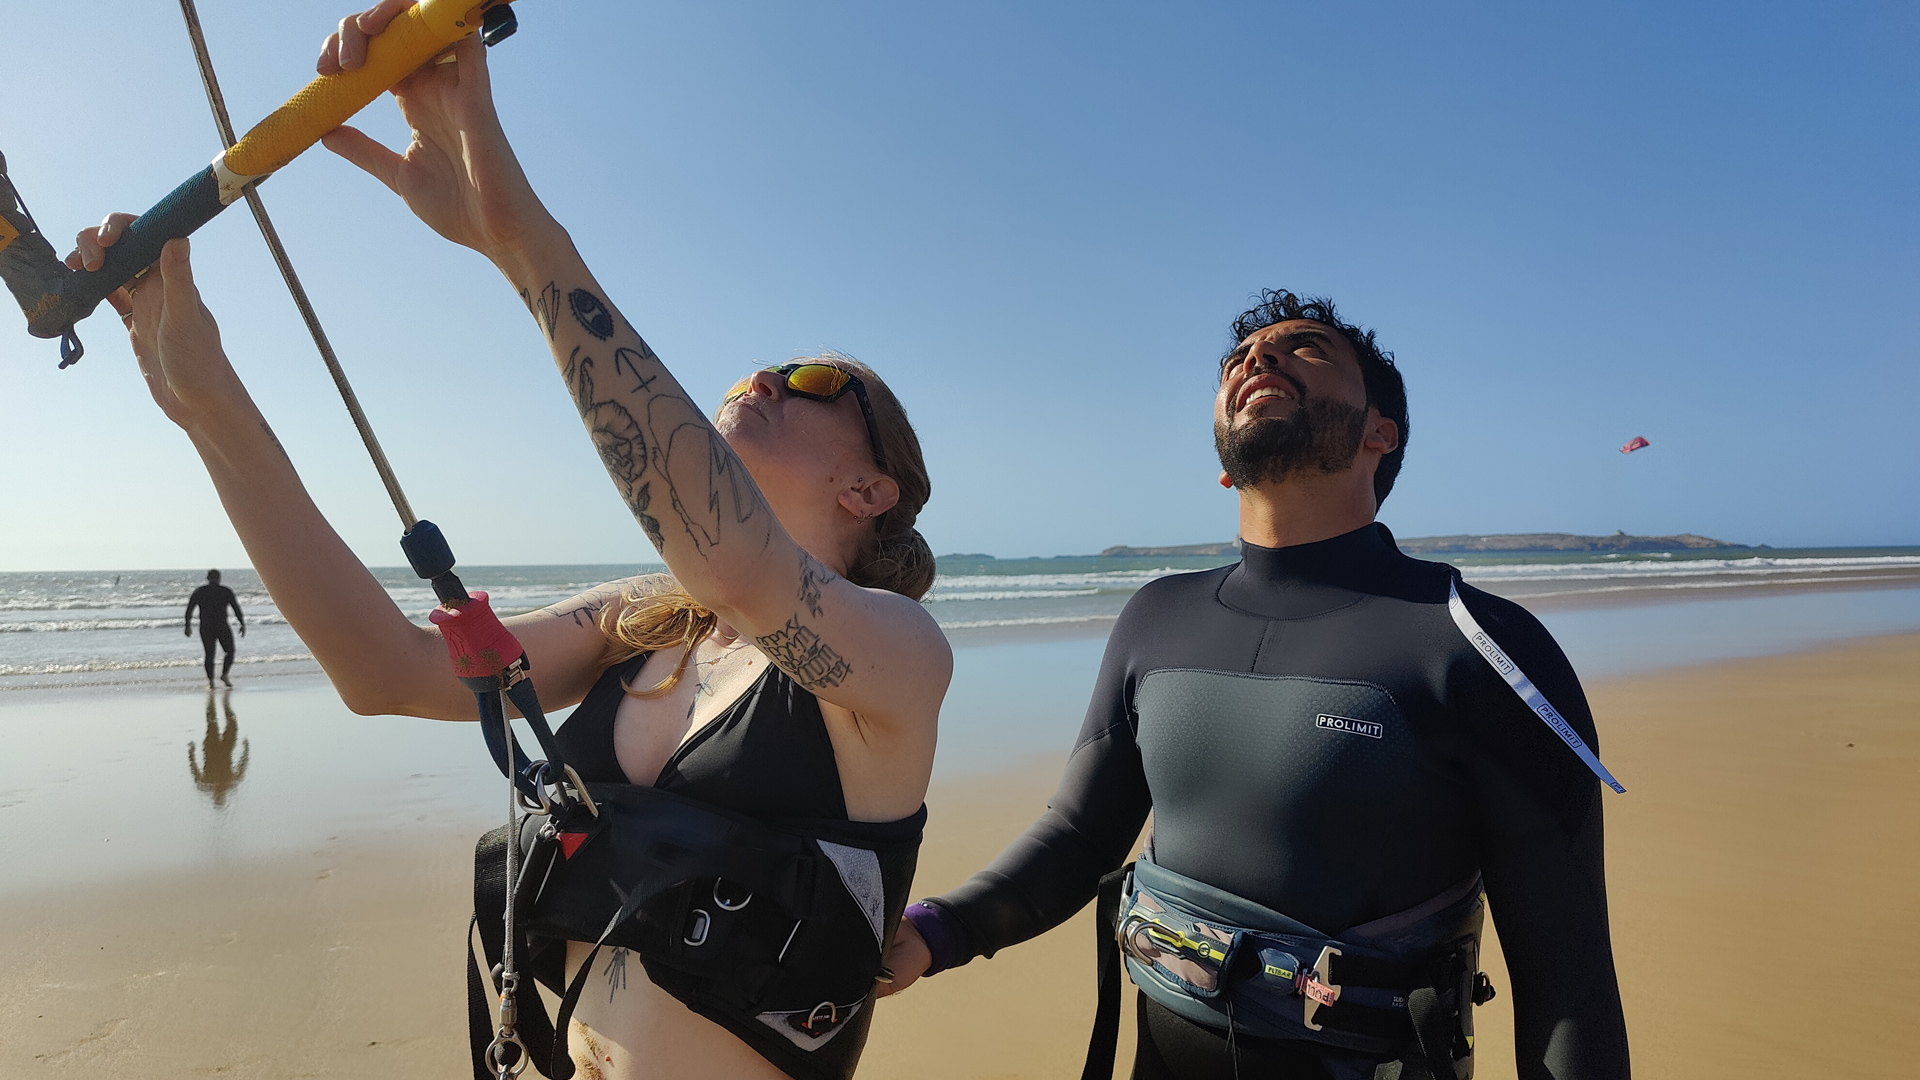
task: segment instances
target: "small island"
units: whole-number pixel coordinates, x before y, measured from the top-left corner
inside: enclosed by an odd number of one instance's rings
[[[1753,550],[1754,546],[1721,540],[1690,533],[1662,536],[1640,536],[1618,531],[1610,536],[1586,536],[1563,533],[1460,535],[1398,539],[1398,547],[1410,554],[1485,553],[1598,553],[1691,550]],[[1231,556],[1237,553],[1237,542],[1141,547],[1118,545],[1100,551],[1098,558],[1146,557]]]

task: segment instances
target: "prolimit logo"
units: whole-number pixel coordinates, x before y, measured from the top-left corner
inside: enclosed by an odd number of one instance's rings
[[[1316,718],[1316,727],[1327,730],[1339,731],[1380,740],[1383,736],[1383,726],[1378,723],[1327,714],[1319,714]]]

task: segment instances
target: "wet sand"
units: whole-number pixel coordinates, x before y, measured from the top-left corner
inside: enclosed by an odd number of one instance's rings
[[[1639,1075],[1750,1078],[1901,1074],[1920,1052],[1912,1005],[1920,993],[1920,739],[1920,635],[1899,635],[1789,656],[1733,661],[1593,684],[1608,762],[1630,791],[1606,802],[1614,936]],[[466,1077],[461,947],[468,909],[471,830],[440,819],[379,841],[364,833],[265,858],[85,887],[17,890],[0,899],[0,1076]],[[1093,1000],[1091,915],[1083,914],[1041,939],[928,981],[881,1006],[862,1075],[946,1078],[1054,1078],[1078,1074]],[[917,894],[947,888],[987,860],[1043,806],[1061,759],[1049,755],[993,776],[938,783]],[[1496,948],[1486,964],[1503,993],[1479,1015],[1482,1078],[1512,1077],[1510,999]],[[58,815],[31,824],[58,832]]]

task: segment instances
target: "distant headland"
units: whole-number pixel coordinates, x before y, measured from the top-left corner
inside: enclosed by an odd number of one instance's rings
[[[1530,553],[1569,552],[1580,553],[1645,552],[1684,550],[1751,550],[1756,547],[1688,533],[1664,536],[1641,536],[1617,532],[1608,536],[1586,536],[1562,533],[1459,535],[1397,539],[1400,549],[1410,554],[1485,553]],[[1097,557],[1233,556],[1238,550],[1235,542],[1203,544],[1141,547],[1118,545],[1103,549]]]

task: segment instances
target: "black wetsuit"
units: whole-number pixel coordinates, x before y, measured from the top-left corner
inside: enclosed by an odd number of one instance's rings
[[[1377,523],[1330,540],[1278,550],[1247,546],[1239,565],[1155,580],[1131,599],[1112,632],[1086,722],[1047,813],[985,870],[933,904],[957,941],[936,964],[983,955],[1038,935],[1086,906],[1102,875],[1122,864],[1152,810],[1156,862],[1333,934],[1414,906],[1481,871],[1512,981],[1519,1075],[1527,1080],[1614,1080],[1628,1076],[1627,1047],[1607,925],[1599,784],[1580,761],[1519,699],[1457,629],[1446,608],[1452,568],[1407,558]],[[1590,712],[1571,666],[1539,622],[1518,605],[1462,585],[1465,605],[1591,745],[1597,745]],[[1182,1018],[1142,996],[1137,1078],[1236,1076],[1224,1033]],[[1238,1038],[1240,1078],[1327,1076],[1314,1044]]]
[[[817,698],[777,667],[769,665],[748,691],[679,746],[651,782],[652,787],[772,823],[814,822],[845,843],[918,843],[926,810],[893,822],[849,821],[836,757]],[[746,1013],[705,1007],[671,971],[643,957],[652,981],[736,1035],[792,1077],[813,1080],[850,1077],[861,1053],[874,1012],[863,1006],[827,1041],[813,1048]],[[563,758],[589,783],[632,783],[617,761],[613,734],[616,711],[626,695],[622,686],[638,676],[645,654],[607,669],[555,735]],[[887,892],[862,898],[874,906],[871,918],[882,933],[894,926],[905,903],[912,873],[911,858],[897,875],[885,875],[877,863],[867,889]]]
[[[200,634],[204,649],[204,666],[210,686],[214,678],[213,668],[215,644],[219,644],[225,653],[220,676],[226,680],[234,661],[235,646],[233,633],[227,622],[227,612],[229,605],[244,629],[244,617],[233,591],[222,585],[208,583],[197,588],[191,595],[186,608],[186,627],[191,627],[194,610],[199,607],[201,621]]]

